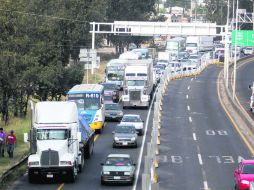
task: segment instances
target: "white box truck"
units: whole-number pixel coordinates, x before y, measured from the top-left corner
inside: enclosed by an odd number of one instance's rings
[[[188,36],[186,39],[186,51],[189,51],[187,52],[195,54],[201,51],[208,51],[213,49],[213,37],[211,36]]]
[[[125,71],[124,84],[123,93],[122,97],[123,107],[129,107],[129,106],[133,107],[137,106],[144,107],[149,107],[152,97],[153,91],[155,87],[153,71],[153,61],[152,59],[148,59],[146,60],[131,60],[127,63],[126,64]]]
[[[24,134],[24,142],[30,141],[30,155],[28,158],[28,179],[30,183],[35,183],[44,178],[52,180],[59,179],[70,182],[74,182],[77,176],[78,172],[81,172],[85,162],[84,158],[89,158],[93,152],[94,140],[94,131],[85,123],[85,119],[83,117],[79,117],[77,107],[74,102],[40,102],[35,104],[35,108],[31,103],[32,115],[32,125],[30,133],[30,138],[28,138],[28,133]]]

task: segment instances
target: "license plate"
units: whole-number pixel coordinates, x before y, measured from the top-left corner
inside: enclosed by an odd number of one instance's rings
[[[127,142],[123,142],[123,145],[128,145],[128,143]]]
[[[119,180],[120,178],[120,176],[114,176],[115,181],[116,180]]]
[[[49,178],[53,178],[53,174],[47,174],[46,177]]]

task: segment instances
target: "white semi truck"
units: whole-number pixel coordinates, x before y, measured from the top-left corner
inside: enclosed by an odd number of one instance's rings
[[[211,36],[188,36],[186,39],[186,51],[189,51],[187,52],[195,54],[201,51],[208,51],[213,49],[213,37]]]
[[[155,85],[154,80],[153,65],[153,61],[152,59],[148,59],[146,60],[129,60],[128,64],[127,62],[126,64],[125,71],[124,84],[123,93],[122,97],[123,107],[133,107],[137,106],[142,107],[149,107]]]
[[[35,108],[31,103],[32,115],[32,126],[30,132],[30,138],[28,138],[28,133],[24,134],[24,142],[30,142],[30,155],[28,158],[28,179],[30,183],[35,183],[44,178],[52,180],[59,179],[70,182],[74,182],[77,176],[78,172],[81,172],[84,166],[85,158],[88,158],[92,155],[94,143],[94,130],[87,125],[85,119],[79,116],[76,104],[73,102],[40,102],[35,104]]]

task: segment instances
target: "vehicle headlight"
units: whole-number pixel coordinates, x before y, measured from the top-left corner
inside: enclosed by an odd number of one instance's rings
[[[249,185],[251,183],[249,181],[245,180],[241,180],[241,183],[244,184]]]
[[[60,165],[72,165],[72,162],[70,161],[60,161]]]
[[[32,161],[27,164],[30,166],[38,166],[39,165],[39,161]]]
[[[109,175],[111,173],[108,171],[104,171],[103,174],[105,175]]]
[[[119,141],[119,138],[118,137],[114,137],[115,142],[116,141]]]
[[[131,140],[131,141],[135,141],[136,139],[136,137],[132,137]]]
[[[131,175],[131,172],[124,172],[124,175]]]
[[[119,112],[118,115],[123,115],[123,112]]]

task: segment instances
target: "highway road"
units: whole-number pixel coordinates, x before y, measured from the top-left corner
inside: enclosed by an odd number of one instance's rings
[[[79,174],[77,179],[75,183],[69,184],[59,182],[55,183],[48,181],[44,181],[40,184],[29,184],[28,181],[27,174],[26,174],[12,185],[9,189],[15,190],[35,190],[33,189],[58,190],[62,189],[65,190],[77,190],[81,189],[98,190],[109,189],[111,190],[116,189],[129,190],[133,189],[133,186],[127,185],[113,185],[102,186],[100,183],[100,175],[101,167],[100,163],[104,162],[108,154],[115,153],[126,153],[131,155],[138,168],[139,155],[141,150],[141,146],[144,136],[139,137],[138,144],[138,148],[122,148],[112,149],[112,132],[117,124],[117,122],[107,122],[106,126],[103,131],[101,135],[97,135],[95,143],[94,152],[93,156],[88,160],[86,162],[83,172]],[[148,110],[144,109],[127,109],[123,111],[130,114],[131,113],[140,114],[143,120],[146,121]],[[142,161],[140,171],[136,185],[136,189],[141,189],[141,178],[144,166],[142,165],[144,164]],[[150,140],[152,121],[153,116],[151,115],[148,120],[148,125],[147,136],[146,140]],[[146,142],[145,147],[144,151],[146,151]],[[153,114],[152,110],[150,114]]]
[[[227,190],[234,189],[233,172],[237,165],[239,160],[243,159],[251,158],[250,154],[242,140],[237,133],[220,104],[217,93],[217,76],[221,67],[212,65],[208,67],[201,75],[194,78],[185,78],[171,81],[164,98],[163,109],[163,114],[161,132],[160,159],[160,164],[158,169],[160,190],[166,190],[191,189]]]
[[[254,81],[254,60],[252,61],[247,63],[241,66],[237,69],[236,88],[236,94],[241,104],[247,112],[251,114],[251,113],[249,110],[249,104],[250,100],[251,92],[248,88],[248,87],[250,84],[252,85]]]

